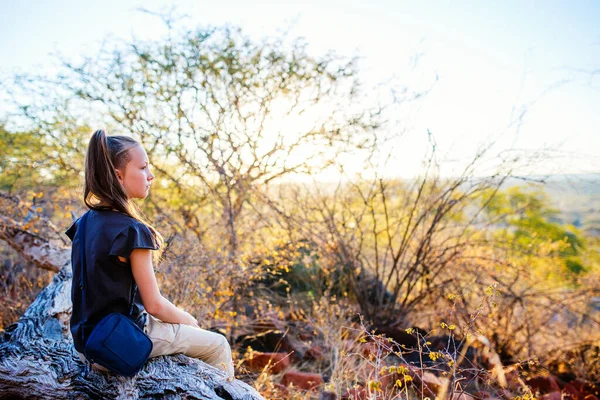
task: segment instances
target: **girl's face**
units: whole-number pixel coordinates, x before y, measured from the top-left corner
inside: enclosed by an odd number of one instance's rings
[[[118,180],[122,184],[129,199],[135,198],[139,199],[143,199],[147,197],[151,183],[154,177],[149,168],[148,158],[146,152],[142,147],[139,145],[129,149],[130,160],[122,170],[116,169]]]

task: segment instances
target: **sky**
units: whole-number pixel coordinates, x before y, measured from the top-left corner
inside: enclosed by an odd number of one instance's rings
[[[178,11],[190,15],[184,23],[190,26],[231,24],[240,26],[253,37],[277,35],[286,30],[290,37],[305,37],[310,51],[317,55],[332,50],[341,55],[360,55],[361,75],[367,87],[393,80],[413,90],[431,89],[426,96],[398,112],[398,129],[407,132],[388,146],[392,156],[382,170],[386,176],[413,176],[419,173],[420,164],[428,149],[428,131],[434,135],[443,175],[455,175],[482,145],[494,140],[488,163],[495,164],[497,154],[518,151],[527,155],[545,148],[548,158],[522,170],[522,174],[581,173],[600,173],[600,71],[600,50],[600,1],[590,0],[417,1],[330,1],[210,1],[107,0],[101,1],[77,0],[0,0],[0,73],[4,75],[20,71],[50,71],[55,61],[50,54],[59,52],[70,59],[95,52],[104,37],[153,39],[166,32],[156,18],[136,10],[141,6],[152,11],[177,6]],[[335,179],[333,171],[323,179]],[[352,161],[348,160],[348,170],[352,174]],[[479,173],[488,173],[483,165]]]

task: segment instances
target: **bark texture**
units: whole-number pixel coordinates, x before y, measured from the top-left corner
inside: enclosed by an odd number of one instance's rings
[[[0,397],[63,399],[107,398],[126,399],[263,399],[258,392],[244,382],[238,380],[228,381],[222,372],[199,360],[180,355],[153,358],[147,362],[142,371],[134,377],[128,378],[109,373],[104,373],[92,370],[86,377],[84,367],[73,346],[69,323],[72,306],[70,295],[72,276],[70,260],[70,249],[53,246],[47,241],[23,230],[11,227],[10,221],[3,219],[0,223],[0,237],[39,267],[59,271],[52,281],[38,296],[18,321],[7,328],[0,339]]]

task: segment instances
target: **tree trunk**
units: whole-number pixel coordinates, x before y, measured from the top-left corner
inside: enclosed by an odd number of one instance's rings
[[[258,392],[240,380],[227,381],[224,373],[201,361],[181,355],[158,357],[151,359],[135,377],[129,378],[93,370],[85,377],[84,367],[74,348],[69,327],[69,321],[72,309],[70,294],[72,278],[69,249],[53,247],[50,243],[25,231],[7,226],[7,220],[1,219],[0,224],[0,237],[34,263],[44,268],[59,271],[52,281],[38,296],[18,321],[7,328],[0,340],[0,397],[45,398],[51,399],[82,398],[172,399],[179,398],[204,399],[263,399]]]

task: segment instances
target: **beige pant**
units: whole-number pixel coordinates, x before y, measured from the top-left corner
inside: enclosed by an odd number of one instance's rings
[[[166,355],[181,353],[194,358],[197,358],[223,371],[230,377],[234,377],[234,371],[230,347],[225,337],[217,333],[194,327],[188,325],[167,323],[161,321],[148,314],[144,331],[148,334],[153,344],[153,349],[149,358]],[[92,367],[101,371],[107,371],[107,369],[97,364],[93,364]],[[85,362],[85,357],[79,352],[80,359]]]

